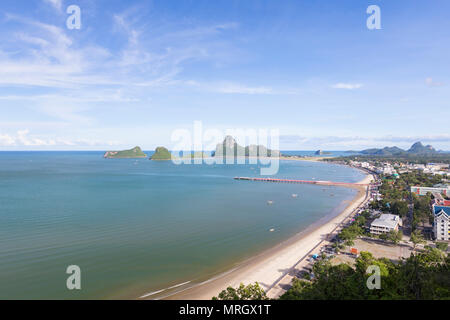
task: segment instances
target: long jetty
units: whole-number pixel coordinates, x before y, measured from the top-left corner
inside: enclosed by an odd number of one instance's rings
[[[237,180],[252,181],[266,182],[285,183],[307,184],[326,185],[331,185],[364,186],[368,186],[369,184],[354,183],[342,182],[322,181],[316,180],[307,180],[287,179],[265,178],[243,177],[236,177],[233,179]]]

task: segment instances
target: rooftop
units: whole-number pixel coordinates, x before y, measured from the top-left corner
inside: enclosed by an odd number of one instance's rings
[[[449,217],[450,215],[450,206],[441,206],[433,205],[433,212],[435,215],[441,213],[439,212],[444,211]]]
[[[392,229],[396,227],[398,225],[400,218],[399,216],[391,214],[382,214],[379,218],[375,219],[371,224],[373,226],[385,227],[392,228]]]

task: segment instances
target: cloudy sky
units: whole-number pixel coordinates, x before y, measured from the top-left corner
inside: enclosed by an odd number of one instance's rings
[[[342,150],[389,146],[409,147],[413,142],[420,140],[439,149],[450,150],[449,116],[450,94],[450,37],[449,2],[445,0],[425,1],[366,1],[344,0],[338,1],[168,0],[136,1],[100,0],[2,0],[0,4],[0,150],[102,150],[140,146],[147,150],[160,145],[172,146],[171,135],[174,130],[192,127],[194,121],[201,121],[205,129],[279,129],[281,150],[308,150],[315,149]],[[368,30],[366,8],[375,2],[381,9],[381,30]],[[67,29],[67,10],[71,4],[81,8],[81,29]]]

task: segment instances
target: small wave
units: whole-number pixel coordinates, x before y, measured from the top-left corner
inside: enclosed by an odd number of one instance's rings
[[[182,283],[181,283],[170,287],[165,290],[167,290],[175,288],[182,286],[191,282],[192,281],[187,281]]]
[[[167,289],[164,289],[156,291],[140,296],[139,298],[144,298],[160,293],[166,290]]]
[[[163,292],[167,290],[173,289],[187,284],[191,282],[192,281],[188,281],[181,283],[167,288],[152,292],[145,294],[139,297],[140,298],[145,298]]]

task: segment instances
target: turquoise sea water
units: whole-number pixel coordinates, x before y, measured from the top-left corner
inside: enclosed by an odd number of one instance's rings
[[[328,215],[335,214],[345,206],[345,201],[354,198],[356,191],[348,188],[238,181],[233,180],[233,176],[259,176],[258,165],[178,165],[165,161],[156,162],[145,159],[102,159],[102,152],[0,152],[0,299],[29,299],[136,298],[144,294],[188,281],[192,284],[214,275],[286,239]],[[282,160],[279,173],[274,177],[355,182],[363,179],[363,174],[357,170],[333,164]],[[66,288],[66,268],[70,265],[80,265],[82,289],[70,291]],[[293,193],[298,194],[298,198],[292,198]],[[272,199],[272,206],[266,203]]]

